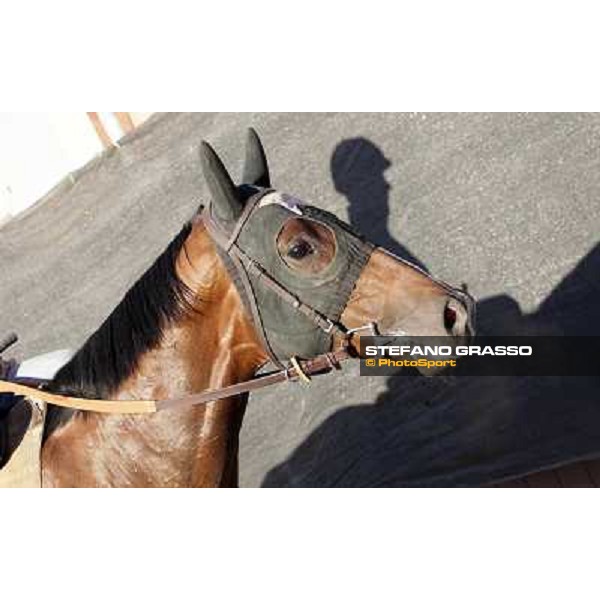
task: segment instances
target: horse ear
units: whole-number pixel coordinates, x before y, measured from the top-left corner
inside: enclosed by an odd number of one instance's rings
[[[243,183],[252,185],[263,188],[268,188],[271,186],[268,166],[265,151],[257,132],[253,128],[249,128],[246,141],[246,152],[243,179]]]
[[[236,221],[242,212],[243,206],[238,194],[236,187],[222,162],[212,147],[207,142],[202,141],[200,149],[201,160],[203,173],[211,196],[211,201],[217,217],[225,221]]]

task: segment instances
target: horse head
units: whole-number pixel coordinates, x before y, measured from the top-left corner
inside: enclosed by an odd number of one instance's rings
[[[202,168],[210,194],[210,202],[203,212],[202,218],[235,285],[269,357],[280,366],[293,356],[308,358],[330,351],[349,331],[366,329],[384,335],[449,337],[451,343],[462,343],[473,334],[474,301],[468,293],[431,276],[413,264],[377,247],[331,213],[318,208],[272,187],[266,154],[258,136],[252,128],[248,133],[242,182],[236,185],[215,151],[204,141],[201,147]],[[351,341],[359,352],[357,336]]]

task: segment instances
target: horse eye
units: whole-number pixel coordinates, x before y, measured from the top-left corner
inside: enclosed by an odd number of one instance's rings
[[[304,240],[295,243],[288,249],[287,254],[290,258],[297,260],[304,258],[314,252],[312,245],[308,242]]]

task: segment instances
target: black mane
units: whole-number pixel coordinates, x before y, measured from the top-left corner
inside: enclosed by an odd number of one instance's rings
[[[159,344],[165,326],[183,316],[192,306],[191,290],[178,278],[175,266],[178,255],[191,230],[192,224],[188,223],[147,271],[126,294],[119,304],[99,328],[85,343],[70,361],[61,369],[47,386],[48,390],[56,393],[89,398],[106,398],[118,388],[135,370],[142,355]],[[54,407],[49,411],[47,425],[52,426],[52,421],[61,416],[72,412]]]

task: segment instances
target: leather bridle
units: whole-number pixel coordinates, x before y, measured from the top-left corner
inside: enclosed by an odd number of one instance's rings
[[[339,320],[321,312],[303,301],[269,273],[262,264],[246,254],[237,242],[240,234],[265,195],[274,190],[264,190],[249,199],[231,232],[227,232],[213,216],[210,206],[202,211],[201,218],[215,244],[221,257],[238,288],[247,307],[271,360],[278,367],[277,371],[261,375],[247,381],[212,390],[161,400],[133,400],[129,401],[73,397],[53,394],[43,390],[46,380],[23,380],[8,381],[0,380],[0,392],[8,392],[42,402],[82,411],[118,414],[146,414],[168,409],[189,407],[243,394],[286,381],[298,381],[309,382],[312,376],[329,373],[340,368],[343,361],[350,357],[350,340],[355,333],[361,330],[369,330],[372,336],[381,334],[374,322],[355,329],[346,329]],[[251,281],[251,277],[260,285],[265,286],[296,311],[306,317],[331,338],[330,351],[305,360],[295,356],[290,357],[290,364],[285,366],[272,350]],[[466,290],[459,290],[431,276],[411,263],[396,257],[440,285],[453,297],[466,304],[470,314],[474,309],[474,300]]]
[[[321,312],[305,302],[271,275],[262,264],[248,255],[238,244],[239,235],[259,205],[259,201],[274,190],[263,190],[248,200],[241,215],[231,233],[226,232],[212,213],[211,205],[202,211],[202,220],[211,237],[217,246],[219,254],[235,284],[253,321],[265,349],[272,363],[282,370],[287,368],[274,351],[264,324],[264,319],[250,279],[255,279],[257,285],[264,286],[277,295],[279,299],[307,318],[331,339],[330,347],[333,348],[336,336],[343,341],[348,337],[348,331],[337,319]],[[292,363],[297,362],[297,357],[291,357]]]

